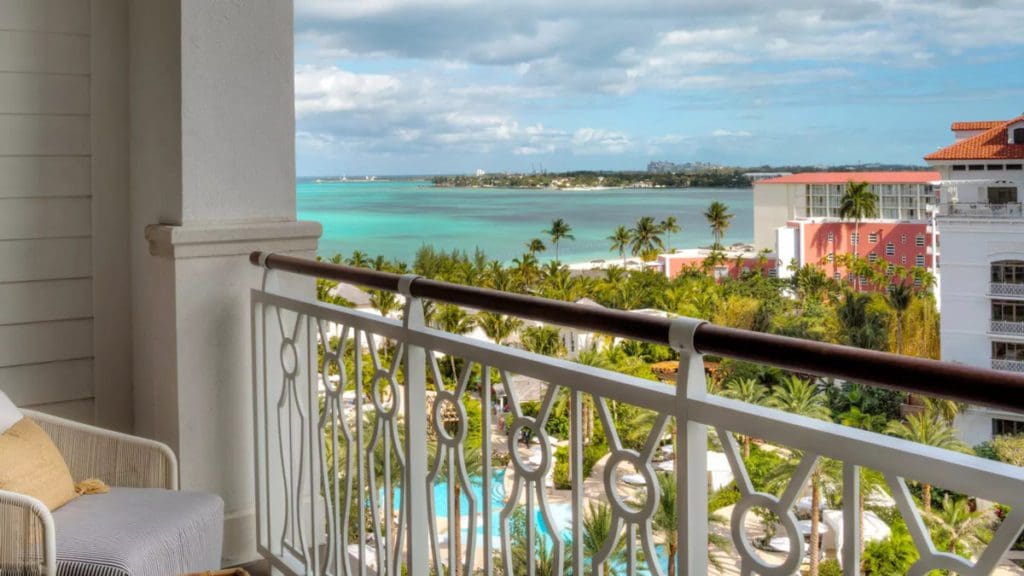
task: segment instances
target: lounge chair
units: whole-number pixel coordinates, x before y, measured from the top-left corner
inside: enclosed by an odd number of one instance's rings
[[[52,512],[36,498],[0,490],[0,574],[63,576],[163,576],[220,568],[223,533],[223,503],[217,495],[178,491],[177,459],[170,448],[164,444],[102,429],[23,409],[24,415],[33,419],[51,438],[64,457],[75,482],[96,477],[111,487],[108,493],[81,496]]]

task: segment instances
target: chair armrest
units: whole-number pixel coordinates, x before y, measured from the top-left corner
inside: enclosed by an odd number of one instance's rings
[[[36,499],[25,495],[0,490],[0,574],[12,573],[33,576],[56,576],[56,555],[55,528],[52,516],[46,506]]]
[[[76,482],[96,477],[111,486],[121,487],[178,489],[178,469],[177,458],[169,447],[162,443],[75,422],[39,412],[23,410],[23,414],[30,417],[46,431],[62,454]]]

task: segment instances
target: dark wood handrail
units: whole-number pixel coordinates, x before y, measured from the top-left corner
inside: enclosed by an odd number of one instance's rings
[[[845,380],[1016,412],[1024,414],[1024,375],[863,349],[725,327],[706,322],[695,331],[694,343],[699,352],[763,364],[768,364],[792,371]],[[438,281],[420,277],[411,283],[410,290],[413,296],[559,325],[660,344],[669,344],[669,319]],[[283,255],[252,252],[249,260],[256,266],[263,260],[268,268],[395,292],[399,289],[401,275]]]

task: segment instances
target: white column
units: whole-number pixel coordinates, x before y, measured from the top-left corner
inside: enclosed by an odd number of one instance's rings
[[[182,489],[216,492],[225,500],[225,563],[234,564],[255,558],[252,401],[249,290],[259,285],[261,272],[247,262],[248,252],[256,249],[312,256],[321,230],[318,223],[295,221],[295,196],[292,3],[287,0],[250,0],[242,3],[187,0],[133,0],[130,10],[130,174],[135,429],[170,444],[180,457]],[[280,277],[282,290],[312,295],[312,280]]]

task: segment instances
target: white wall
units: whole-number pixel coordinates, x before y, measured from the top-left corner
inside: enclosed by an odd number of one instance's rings
[[[0,0],[0,137],[0,387],[18,403],[85,421],[94,421],[95,391],[94,368],[93,239],[91,168],[90,42],[91,22],[89,2],[78,0]]]
[[[755,183],[753,192],[754,206],[754,245],[757,250],[767,249],[775,251],[776,229],[783,226],[795,216],[795,203],[797,195],[802,192],[805,186],[796,184],[769,184]]]
[[[942,277],[941,306],[941,359],[982,368],[991,368],[991,341],[996,340],[1010,341],[1019,340],[1011,336],[989,337],[991,315],[990,280],[990,266],[992,262],[1005,259],[1024,259],[1024,219],[973,219],[944,217],[939,219],[938,224],[942,239],[941,273]],[[974,445],[991,437],[991,411],[977,407],[957,422],[965,441]]]
[[[182,487],[217,493],[225,500],[225,564],[237,564],[255,558],[251,344],[250,321],[250,289],[260,286],[261,272],[247,261],[252,249],[312,256],[320,233],[320,224],[295,222],[295,199],[292,2],[284,0],[250,0],[243,2],[132,0],[129,19],[130,59],[128,91],[130,98],[131,277],[134,333],[133,344],[134,401],[137,432],[166,442],[179,454]],[[312,280],[281,278],[281,287],[289,293],[313,295]]]

